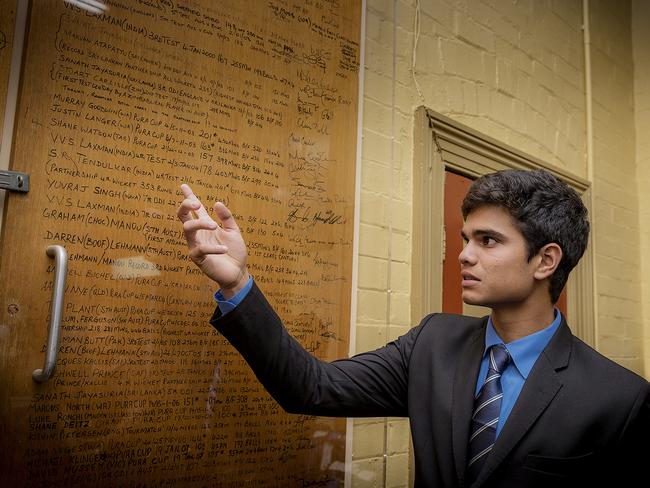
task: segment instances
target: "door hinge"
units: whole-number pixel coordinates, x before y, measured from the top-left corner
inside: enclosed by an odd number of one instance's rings
[[[0,189],[12,191],[25,193],[29,191],[29,174],[5,170],[0,170]]]

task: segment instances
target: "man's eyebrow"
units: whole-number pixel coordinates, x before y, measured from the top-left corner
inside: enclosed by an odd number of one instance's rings
[[[479,237],[486,236],[494,238],[497,240],[505,240],[506,236],[498,231],[491,229],[474,229],[471,233],[473,238]],[[463,239],[467,240],[467,236],[461,228],[461,235]]]

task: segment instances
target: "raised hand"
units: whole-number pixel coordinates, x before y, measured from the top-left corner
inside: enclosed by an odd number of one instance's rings
[[[190,258],[201,270],[207,276],[218,283],[225,298],[229,298],[234,295],[247,283],[249,276],[246,266],[247,250],[239,228],[230,210],[222,202],[216,202],[213,207],[221,226],[212,218],[188,185],[184,184],[180,186],[185,198],[180,205],[177,215],[183,224],[184,234],[188,244]]]

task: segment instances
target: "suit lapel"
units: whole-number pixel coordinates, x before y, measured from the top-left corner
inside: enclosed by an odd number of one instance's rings
[[[487,321],[487,317],[483,320],[482,327],[477,328],[458,354],[458,359],[454,376],[452,396],[452,440],[455,465],[458,479],[463,480],[466,466],[467,445],[469,437],[470,419],[472,414],[476,384],[485,343],[485,328]]]
[[[480,486],[506,457],[531,427],[548,406],[561,388],[562,383],[556,371],[568,365],[571,348],[572,335],[563,317],[562,324],[546,348],[541,354],[530,373],[508,419],[501,432],[476,481],[476,486]]]

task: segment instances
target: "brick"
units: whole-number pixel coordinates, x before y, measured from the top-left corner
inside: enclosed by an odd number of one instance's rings
[[[601,178],[598,173],[598,168],[597,164],[595,170],[596,176],[594,182],[594,190],[597,195],[604,200],[609,202],[617,206],[630,210],[635,211],[637,207],[637,202],[636,195],[622,188],[613,185],[610,181]]]
[[[574,110],[568,115],[567,124],[567,136],[570,143],[575,147],[580,147],[584,144],[585,138],[586,124],[583,117],[578,117],[578,112]]]
[[[613,222],[613,210],[614,206],[609,202],[606,201],[599,197],[595,198],[594,214],[598,216],[598,220],[606,224]]]
[[[638,242],[625,242],[615,236],[602,231],[598,231],[593,238],[596,246],[596,254],[598,259],[605,257],[618,259],[628,266],[613,274],[608,274],[619,279],[626,279],[639,280],[639,273],[638,266],[640,255],[640,248]],[[631,269],[630,273],[624,273],[623,269]]]
[[[497,86],[499,90],[514,96],[516,91],[515,88],[515,78],[513,68],[511,61],[504,59],[497,59]]]
[[[410,315],[410,294],[395,292],[391,294],[390,311],[390,315],[389,319],[391,324],[409,327],[412,325]]]
[[[410,202],[392,201],[392,228],[398,231],[410,232],[412,226],[411,222],[412,218],[412,211]]]
[[[410,267],[407,263],[391,262],[390,267],[391,272],[390,277],[390,289],[395,292],[410,293],[410,283],[411,279],[410,272]]]
[[[610,337],[601,337],[599,341],[599,348],[603,353],[609,357],[620,359],[621,358],[635,358],[640,356],[640,352],[638,344],[634,341]]]
[[[360,197],[360,218],[361,222],[383,226],[387,224],[387,209],[388,197],[384,195],[362,189]]]
[[[352,465],[352,486],[355,488],[378,488],[379,486],[383,486],[383,457],[372,458],[359,460],[353,460]]]
[[[611,297],[620,298],[624,298],[638,294],[638,287],[636,283],[630,281],[615,279],[612,277],[598,274],[598,291],[600,295]]]
[[[390,164],[391,144],[391,138],[384,134],[369,130],[364,130],[362,137],[362,158],[365,160],[386,164]]]
[[[527,132],[529,124],[529,118],[531,114],[527,109],[524,103],[523,103],[518,99],[516,98],[512,101],[514,117],[514,122],[516,129],[523,132]]]
[[[584,49],[581,42],[577,44],[572,44],[568,46],[568,54],[566,60],[570,65],[578,69],[584,70],[584,63],[585,65],[584,56]]]
[[[411,242],[410,235],[401,233],[394,232],[391,237],[391,258],[396,261],[406,262],[410,262],[411,256]]]
[[[387,279],[387,273],[388,265],[386,261],[380,259],[361,256],[359,258],[359,288],[365,289],[384,290],[386,289]]]
[[[506,125],[512,123],[513,117],[513,99],[510,97],[501,93],[497,92],[493,97],[494,103],[494,116],[496,120]]]
[[[560,122],[561,124],[562,115],[564,115],[564,111],[559,102],[557,95],[549,96],[547,116],[549,121],[556,126],[559,131],[565,132],[565,128],[561,127]]]
[[[446,28],[450,28],[453,24],[453,8],[442,0],[428,0],[420,3],[421,13],[422,15],[433,19],[438,24]]]
[[[636,319],[630,322],[625,322],[625,336],[629,339],[638,343],[642,343],[644,336],[644,330],[642,321],[640,318],[644,315],[638,314],[639,319],[637,321]]]
[[[517,69],[523,72],[529,76],[533,74],[533,59],[531,55],[529,50],[524,49],[522,50],[516,50],[514,54],[513,64],[515,65]]]
[[[454,16],[455,18],[455,31],[458,37],[475,46],[483,50],[490,51],[494,51],[494,33],[480,25],[464,13],[462,12],[456,11]]]
[[[474,47],[458,41],[452,41],[444,39],[441,42],[444,68],[446,73],[454,74],[472,80],[480,80],[482,75],[481,53]]]
[[[407,60],[409,67],[412,62],[412,52],[414,39],[412,20],[408,30],[398,27],[395,34],[396,37],[395,42],[396,57]]]
[[[552,122],[548,121],[545,125],[545,130],[542,141],[544,142],[547,148],[551,151],[555,153],[557,146],[557,141],[559,136],[559,132],[555,125]]]
[[[383,425],[384,423],[384,417],[370,417],[366,418],[362,417],[357,417],[359,418],[354,418],[352,419],[353,427],[355,428],[362,425],[379,424]]]
[[[485,85],[480,84],[476,86],[477,92],[477,101],[478,109],[477,114],[481,116],[487,116],[492,113],[491,101],[492,91],[489,87]]]
[[[545,114],[547,109],[549,92],[544,88],[538,85],[537,80],[535,84],[531,86],[531,92],[528,101],[538,116],[541,121],[545,119],[544,113]],[[544,125],[537,124],[541,127]]]
[[[367,0],[367,9],[370,11],[376,12],[381,18],[386,19],[391,19],[393,16],[393,0]]]
[[[518,71],[516,74],[516,86],[514,95],[523,103],[528,104],[529,102],[529,95],[531,90],[531,86],[533,83],[531,77],[523,71]]]
[[[462,86],[463,106],[465,114],[478,114],[478,101],[477,96],[476,83],[468,81],[463,81],[461,85]]]
[[[388,422],[388,426],[387,451],[389,455],[408,452],[410,440],[410,429],[408,420],[405,419]]]
[[[366,43],[369,39],[378,43],[384,42],[383,32],[382,25],[383,21],[379,14],[375,11],[369,8],[366,9],[365,28],[365,37]]]
[[[383,423],[363,425],[355,427],[353,437],[353,459],[358,459],[369,458],[383,455],[383,449],[384,427]]]
[[[613,207],[613,221],[623,226],[630,228],[638,229],[639,225],[639,216],[637,212],[633,212],[629,210],[617,207]]]
[[[367,98],[364,99],[363,119],[364,127],[373,131],[387,135],[391,134],[392,113],[392,109],[390,105],[391,101],[390,99],[381,102]]]
[[[416,54],[416,74],[441,74],[444,72],[440,44],[440,40],[431,36],[421,34],[418,40],[418,46]]]
[[[385,488],[407,488],[409,485],[409,458],[408,454],[398,454],[389,456],[386,461],[386,481]]]
[[[392,97],[393,81],[390,75],[376,72],[368,69],[365,75],[364,90],[364,94],[365,100],[371,100],[382,105],[390,103]]]
[[[462,85],[463,81],[459,78],[449,78],[446,84],[446,89],[448,96],[449,101],[449,105],[452,109],[452,111],[458,112],[462,112],[464,107],[463,98],[463,87]]]
[[[567,2],[563,0],[553,0],[550,5],[552,9],[567,25],[571,26],[574,30],[579,31],[581,27],[583,19],[582,16],[582,4],[579,2]]]
[[[492,87],[497,87],[497,79],[496,56],[490,53],[481,53],[481,63],[482,68],[481,79],[476,81],[480,81]]]
[[[421,99],[416,90],[415,83],[413,80],[410,65],[409,68],[409,74],[408,85],[403,84],[401,81],[396,84],[395,97],[395,104],[399,112],[407,110],[412,113],[413,108],[420,105],[426,105],[425,101]],[[417,82],[420,83],[419,77]]]
[[[356,354],[377,349],[384,346],[388,342],[386,336],[386,327],[377,325],[357,325],[356,331],[355,348]]]
[[[599,253],[597,255],[597,261],[596,266],[598,273],[602,274],[602,275],[616,278],[616,279],[632,281],[638,276],[638,266],[622,260],[620,256],[605,256]]]
[[[496,44],[499,45],[499,40],[504,41],[513,46],[517,46],[519,44],[520,28],[511,22],[499,16],[494,19],[494,31],[497,37]],[[509,9],[505,9],[501,12],[507,12]]]
[[[414,5],[410,5],[409,2],[399,1],[396,7],[395,18],[396,24],[398,28],[411,33],[413,32],[415,13],[415,9]]]
[[[386,228],[360,223],[359,244],[359,254],[361,255],[382,258],[388,258],[388,252],[390,236]]]
[[[578,69],[570,64],[560,57],[556,57],[555,62],[555,70],[558,74],[560,76],[577,88],[582,88],[584,79],[584,74],[583,70]]]
[[[377,290],[368,290],[361,289],[357,291],[357,317],[359,321],[367,325],[378,324],[385,324],[387,320],[387,297],[385,291]]]
[[[372,71],[390,76],[392,75],[392,52],[384,46],[370,39],[366,39],[365,44],[365,48],[364,65],[367,70],[372,70]]]
[[[378,193],[389,194],[391,190],[390,169],[388,166],[363,160],[361,174],[361,187],[365,190],[372,191]]]
[[[579,110],[581,116],[584,124],[585,98],[585,94],[583,86],[579,87],[575,87],[568,83],[563,83],[557,95],[562,97],[564,104],[568,104],[575,109]]]
[[[598,300],[599,308],[599,313],[606,314],[611,317],[626,319],[630,319],[634,318],[639,308],[639,301],[632,300],[627,298],[612,297],[600,294],[600,288]]]
[[[553,72],[551,69],[540,62],[536,61],[533,61],[533,75],[538,82],[552,92],[554,92],[557,83]]]
[[[412,190],[411,179],[411,174],[404,168],[402,169],[396,168],[393,172],[393,191],[391,195],[396,203],[404,204],[411,199]],[[401,165],[401,161],[396,161],[394,166]],[[404,226],[398,226],[402,230],[408,230],[402,227]]]

